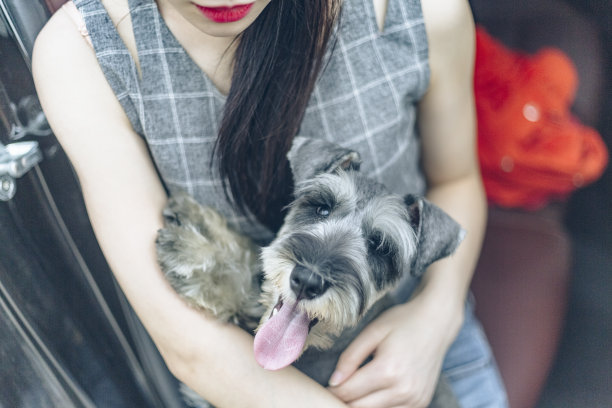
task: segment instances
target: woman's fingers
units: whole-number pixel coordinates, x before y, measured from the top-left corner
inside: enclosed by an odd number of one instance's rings
[[[334,394],[344,401],[352,408],[385,408],[397,406],[415,408],[425,407],[431,398],[426,387],[423,387],[417,383],[403,377],[374,360],[362,367],[341,385],[330,389]]]
[[[354,374],[367,358],[373,354],[380,343],[387,334],[387,330],[378,330],[375,324],[370,324],[361,332],[345,350],[341,355],[338,361],[336,368],[329,381],[329,385],[333,387],[341,384]]]
[[[340,385],[331,387],[330,391],[343,401],[349,403],[360,399],[368,395],[387,388],[386,379],[379,375],[377,371],[377,364],[373,363],[369,363],[358,370]]]

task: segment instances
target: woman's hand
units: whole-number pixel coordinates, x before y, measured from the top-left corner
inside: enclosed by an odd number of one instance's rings
[[[431,400],[440,374],[444,355],[457,334],[462,320],[462,315],[457,316],[457,311],[447,313],[441,312],[439,307],[435,307],[420,294],[407,303],[388,310],[366,327],[363,331],[342,354],[330,382],[330,391],[353,408],[426,407]],[[360,366],[371,354],[374,358],[360,369]]]

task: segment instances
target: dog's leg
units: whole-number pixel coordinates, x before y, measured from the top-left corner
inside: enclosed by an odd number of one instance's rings
[[[156,243],[158,260],[168,280],[176,291],[191,304],[207,311],[220,320],[227,321],[250,328],[257,324],[262,311],[257,302],[259,295],[259,283],[257,275],[259,269],[258,249],[249,239],[234,232],[228,228],[225,219],[213,209],[201,206],[185,193],[171,197],[164,211],[165,227],[158,232]]]

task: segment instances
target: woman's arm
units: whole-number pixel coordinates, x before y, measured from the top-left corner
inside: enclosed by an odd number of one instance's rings
[[[364,330],[342,355],[337,367],[336,387],[330,389],[352,407],[423,407],[429,403],[442,365],[444,355],[454,340],[462,324],[465,298],[480,249],[486,217],[486,204],[480,179],[475,142],[475,113],[473,95],[474,25],[467,0],[423,0],[422,5],[429,42],[431,77],[430,88],[421,103],[419,121],[423,146],[422,159],[429,186],[428,198],[453,216],[467,232],[467,236],[454,255],[436,263],[429,268],[418,293],[407,303],[388,310]],[[372,353],[376,355],[371,362],[358,370],[359,365]]]
[[[421,103],[420,116],[420,125],[423,138],[423,163],[429,185],[428,198],[442,208],[460,223],[467,232],[466,237],[454,255],[432,265],[425,278],[424,291],[429,293],[424,296],[432,296],[435,303],[462,312],[465,299],[482,244],[487,212],[486,200],[480,174],[476,142],[476,117],[473,90],[473,67],[475,52],[475,42],[474,27],[468,3],[464,0],[447,1],[424,1],[423,9],[428,28],[427,32],[430,43],[431,87]]]
[[[264,371],[253,359],[252,337],[234,326],[220,323],[187,306],[167,283],[156,262],[154,241],[158,229],[162,227],[161,211],[167,199],[149,156],[145,143],[132,129],[126,116],[104,77],[91,48],[83,39],[68,16],[61,10],[52,17],[37,39],[34,52],[33,71],[40,99],[52,128],[71,160],[79,177],[90,218],[100,245],[122,289],[158,347],[170,369],[177,377],[219,407],[310,407],[314,406],[337,407],[345,406],[323,388],[293,368],[275,372]],[[295,397],[308,395],[308,399]]]

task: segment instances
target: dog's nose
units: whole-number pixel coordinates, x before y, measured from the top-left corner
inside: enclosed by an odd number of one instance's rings
[[[312,299],[324,293],[328,286],[322,277],[307,268],[297,264],[294,268],[290,276],[290,286],[293,292],[295,293],[298,300],[307,299]]]

